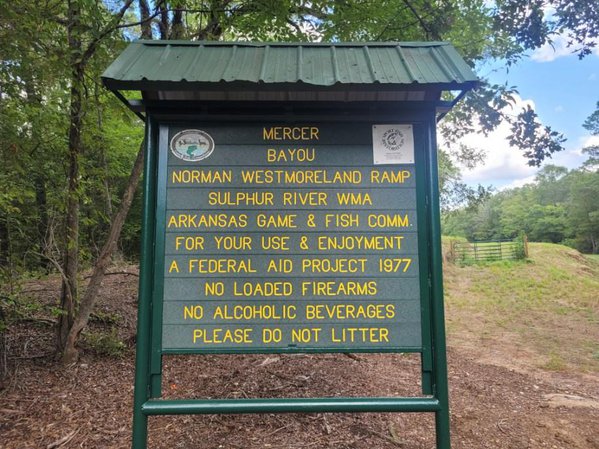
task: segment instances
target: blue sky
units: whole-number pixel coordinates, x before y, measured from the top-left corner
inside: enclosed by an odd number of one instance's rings
[[[556,40],[553,48],[546,46],[534,52],[507,72],[498,63],[495,68],[486,67],[479,70],[479,75],[488,75],[493,82],[517,86],[519,93],[518,104],[512,113],[517,114],[523,105],[531,104],[544,124],[561,133],[568,139],[565,144],[565,150],[555,155],[545,163],[577,168],[585,158],[579,151],[591,142],[599,144],[598,137],[592,138],[582,125],[586,118],[594,111],[599,98],[599,50],[580,61],[562,41]],[[471,171],[464,170],[464,180],[470,184],[494,185],[498,189],[519,186],[532,181],[537,169],[526,166],[526,160],[520,156],[517,149],[510,148],[505,139],[508,131],[505,127],[486,139],[480,136],[469,136],[464,140],[467,144],[485,148],[487,152],[486,164],[478,167]]]

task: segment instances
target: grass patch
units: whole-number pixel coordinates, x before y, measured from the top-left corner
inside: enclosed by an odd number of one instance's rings
[[[517,343],[538,356],[539,364],[545,369],[557,371],[570,367],[584,371],[599,372],[599,359],[594,356],[596,349],[589,350],[589,342],[599,341],[599,267],[594,257],[589,258],[568,247],[557,245],[532,243],[530,247],[530,259],[526,261],[501,261],[472,266],[461,266],[445,263],[445,286],[449,335],[470,345],[482,344],[494,349],[502,345],[507,358],[511,346]],[[510,335],[510,341],[505,341],[505,335]]]
[[[541,367],[550,371],[566,371],[567,366],[563,359],[561,358],[559,354],[551,353],[548,361]]]
[[[91,331],[83,333],[83,341],[85,346],[100,355],[115,357],[119,357],[123,355],[126,349],[126,346],[123,341],[119,338],[118,333],[116,328],[112,328],[109,332],[103,332]]]

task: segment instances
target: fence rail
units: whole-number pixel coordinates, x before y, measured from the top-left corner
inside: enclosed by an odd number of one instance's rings
[[[514,260],[523,259],[528,257],[528,242],[526,236],[511,240],[480,241],[474,242],[461,242],[453,241],[451,244],[451,251],[449,258],[456,262],[468,263],[485,262],[503,260]]]

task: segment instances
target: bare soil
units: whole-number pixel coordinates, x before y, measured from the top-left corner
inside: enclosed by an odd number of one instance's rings
[[[126,346],[121,357],[98,354],[99,344],[88,343],[78,364],[62,369],[52,357],[53,329],[47,307],[11,326],[4,337],[8,353],[8,375],[0,382],[0,448],[10,449],[65,448],[130,448],[133,383],[137,276],[120,274],[107,277],[90,331],[108,333],[113,327]],[[595,374],[570,371],[553,372],[527,368],[528,353],[520,350],[510,351],[506,344],[489,338],[476,348],[450,334],[448,359],[452,418],[452,448],[568,448],[599,449],[599,379]],[[244,398],[271,397],[415,396],[419,394],[420,357],[411,355],[323,355],[176,356],[164,358],[163,396],[170,398]],[[218,415],[150,418],[149,448],[247,449],[258,448],[382,448],[429,449],[435,447],[434,420],[430,414],[269,414],[265,415]],[[28,282],[23,293],[50,306],[58,295],[58,279]]]

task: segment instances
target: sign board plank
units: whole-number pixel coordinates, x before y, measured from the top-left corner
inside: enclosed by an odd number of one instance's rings
[[[419,240],[414,138],[411,125],[356,123],[326,123],[290,125],[247,123],[239,124],[170,126],[167,148],[161,148],[164,163],[159,167],[164,185],[158,186],[166,202],[160,211],[165,224],[162,246],[163,272],[158,274],[162,288],[162,351],[168,353],[187,352],[234,352],[391,350],[420,351],[422,347]],[[398,158],[395,151],[405,153]]]

